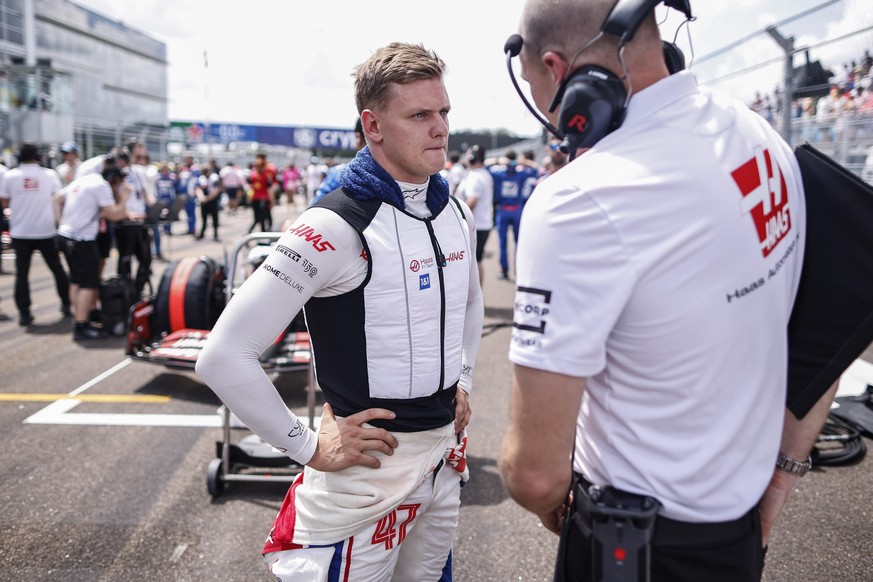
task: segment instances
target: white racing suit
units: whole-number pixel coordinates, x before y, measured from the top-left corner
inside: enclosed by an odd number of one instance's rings
[[[286,408],[256,359],[304,304],[318,383],[338,418],[373,407],[389,408],[397,418],[372,424],[391,431],[401,444],[390,457],[376,452],[381,468],[356,467],[327,474],[307,468],[291,487],[263,551],[278,580],[451,580],[451,543],[457,523],[464,447],[453,427],[456,389],[470,391],[484,310],[475,259],[475,230],[468,207],[448,198],[446,183],[436,175],[412,198],[374,162],[366,148],[343,170],[341,190],[330,193],[300,216],[230,302],[211,335],[196,369],[247,427],[303,465],[314,453],[317,437]]]

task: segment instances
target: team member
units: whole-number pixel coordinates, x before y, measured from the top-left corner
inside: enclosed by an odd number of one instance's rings
[[[159,169],[158,174],[155,180],[155,187],[156,197],[159,202],[166,204],[168,208],[172,205],[177,195],[177,187],[178,179],[170,170],[169,165],[165,162],[161,162]],[[172,235],[172,226],[170,222],[165,222],[163,225],[164,234]]]
[[[546,158],[547,162],[543,164],[542,172],[535,185],[537,185],[556,172],[565,167],[568,162],[568,155],[561,149],[561,138],[551,137],[547,146],[548,154]]]
[[[67,317],[71,316],[69,298],[69,281],[61,262],[56,241],[56,218],[54,212],[53,196],[61,189],[60,180],[56,172],[40,166],[40,151],[34,143],[24,143],[19,150],[19,166],[6,172],[0,191],[0,203],[11,210],[10,234],[16,259],[15,299],[19,314],[19,325],[29,326],[34,320],[31,310],[31,297],[28,277],[33,253],[39,251],[54,277],[57,292],[61,300],[61,312]]]
[[[339,568],[349,580],[449,580],[452,538],[458,520],[460,473],[465,470],[462,433],[469,419],[468,395],[482,326],[483,308],[473,256],[475,232],[468,207],[450,198],[447,183],[437,174],[445,164],[450,103],[443,83],[444,61],[421,46],[393,43],[377,51],[356,70],[356,102],[368,144],[340,174],[341,187],[302,214],[224,310],[197,364],[197,371],[248,427],[307,468],[291,487],[263,552],[276,580],[328,580],[331,568]],[[308,429],[285,406],[257,359],[304,304],[318,380],[326,399],[318,435]]]
[[[90,174],[101,174],[110,165],[114,165],[124,171],[130,164],[131,160],[127,148],[115,147],[106,154],[99,155],[88,159],[79,163],[75,172],[74,179]]]
[[[117,221],[127,219],[126,201],[131,189],[126,183],[122,169],[110,164],[99,174],[86,174],[61,190],[56,200],[57,212],[60,217],[58,232],[70,271],[70,297],[74,319],[73,338],[77,341],[106,337],[107,331],[88,322],[90,312],[97,300],[100,281],[100,255],[96,240],[99,220]]]
[[[267,162],[265,153],[258,153],[250,174],[248,181],[252,189],[251,205],[253,212],[253,223],[247,232],[251,233],[258,224],[263,232],[272,231],[272,209],[275,204],[276,174],[274,165]]]
[[[238,169],[234,166],[233,162],[228,161],[224,167],[220,170],[219,174],[224,191],[227,196],[228,210],[230,214],[235,214],[239,205],[239,197],[244,195],[243,188],[243,179]]]
[[[222,185],[220,176],[215,170],[211,163],[207,163],[201,169],[202,173],[198,181],[196,193],[201,210],[201,221],[202,221],[200,233],[195,237],[198,239],[203,239],[207,228],[207,222],[208,218],[212,217],[213,233],[213,241],[219,241],[219,213],[220,195],[222,191]]]
[[[164,207],[168,209],[172,206],[176,196],[176,189],[177,187],[175,175],[171,173],[169,166],[166,162],[161,162],[157,169],[153,184],[156,201]],[[154,258],[165,263],[168,260],[162,252],[162,246],[161,241],[162,233],[168,236],[172,235],[172,225],[170,220],[161,220],[162,224],[156,224],[152,229],[152,237],[154,245]]]
[[[198,166],[194,162],[192,156],[185,156],[183,163],[179,168],[177,174],[177,194],[187,196],[187,200],[185,205],[185,209],[187,220],[187,234],[192,235],[196,235],[196,211],[197,207],[196,188],[199,178],[201,174]]]
[[[296,163],[292,161],[288,163],[287,167],[283,170],[281,180],[282,188],[287,198],[288,204],[293,204],[295,195],[298,193],[300,184],[301,176],[300,170],[297,167]]]
[[[70,141],[61,144],[60,150],[64,161],[55,168],[61,179],[62,186],[65,186],[72,182],[75,178],[78,168],[81,163],[79,159],[77,143]]]
[[[528,167],[517,163],[515,150],[508,150],[505,155],[505,159],[499,163],[488,167],[494,183],[495,217],[499,246],[499,261],[501,269],[500,278],[504,280],[509,279],[509,263],[507,246],[509,231],[511,227],[515,244],[518,244],[520,221],[525,200],[524,194],[526,182],[536,176],[537,172],[534,168]]]
[[[480,283],[483,279],[484,270],[482,266],[485,245],[493,225],[493,217],[494,213],[493,202],[494,185],[492,176],[484,166],[485,156],[485,149],[475,144],[466,152],[467,171],[457,189],[456,194],[457,198],[467,203],[473,212],[473,216],[477,231],[476,252],[476,258]]]
[[[499,465],[510,495],[557,532],[574,470],[582,485],[573,499],[584,499],[587,484],[607,485],[661,502],[652,538],[651,580],[759,581],[763,564],[762,527],[758,506],[775,472],[779,452],[802,462],[807,456],[791,426],[780,444],[786,396],[787,325],[798,283],[804,247],[805,217],[802,185],[793,152],[764,120],[740,103],[698,86],[691,72],[667,73],[653,7],[629,42],[620,47],[616,36],[598,34],[615,0],[527,0],[520,25],[522,70],[537,106],[552,124],[558,124],[560,109],[548,107],[556,91],[578,68],[593,64],[607,70],[630,96],[622,125],[540,185],[527,204],[521,224],[526,234],[519,247],[515,320],[509,358],[515,363],[510,422]],[[584,557],[592,545],[566,535],[568,557]],[[600,68],[592,77],[609,78]],[[760,512],[772,512],[768,501]],[[570,524],[565,534],[579,531]]]
[[[132,137],[124,146],[133,163],[128,169],[126,178],[130,186],[130,195],[127,199],[127,218],[135,223],[115,223],[115,234],[117,249],[119,254],[117,271],[119,275],[130,278],[132,274],[132,260],[135,256],[137,262],[136,274],[133,279],[136,292],[141,293],[150,277],[152,257],[150,235],[150,226],[146,226],[144,222],[147,207],[155,202],[148,189],[144,163],[148,160],[144,145]]]
[[[109,166],[114,166],[125,172],[130,165],[130,158],[126,149],[117,147],[111,149],[107,154],[99,155],[81,162],[77,168],[75,176],[76,179],[91,174],[102,174]],[[113,236],[113,225],[102,217],[98,224],[98,232],[96,240],[100,257],[100,278],[102,274],[105,263],[111,253]],[[100,320],[100,313],[94,305],[93,314],[96,320]]]

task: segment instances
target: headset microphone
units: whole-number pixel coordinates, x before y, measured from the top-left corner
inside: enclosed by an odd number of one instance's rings
[[[505,41],[504,50],[507,56],[507,67],[512,82],[518,94],[522,101],[535,118],[551,133],[560,139],[564,139],[564,133],[539,114],[527,99],[516,80],[512,66],[511,59],[519,55],[523,44],[523,40],[521,36],[517,34],[513,34]]]

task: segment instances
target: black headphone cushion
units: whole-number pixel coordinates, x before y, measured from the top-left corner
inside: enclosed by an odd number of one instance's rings
[[[684,54],[676,44],[665,41],[662,41],[663,52],[666,65],[668,70],[671,75],[681,71],[685,69],[686,65]]]
[[[559,128],[567,135],[572,136],[576,146],[584,148],[591,147],[619,126],[623,120],[627,94],[623,82],[614,73],[596,65],[587,65],[574,72],[568,82],[562,99],[558,120]]]

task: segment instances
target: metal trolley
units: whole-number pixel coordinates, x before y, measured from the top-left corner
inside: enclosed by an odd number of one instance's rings
[[[209,462],[207,473],[207,489],[214,498],[224,493],[225,482],[278,482],[291,483],[304,468],[255,435],[248,435],[236,443],[232,442],[232,428],[242,428],[235,423],[230,410],[222,404],[222,439],[216,442],[216,457]],[[306,401],[310,429],[315,429],[316,382],[312,362],[308,333],[295,330],[293,324],[260,358],[266,371],[281,373],[307,371]],[[259,264],[255,266],[249,258],[260,246],[264,258],[266,253],[280,237],[281,233],[274,232],[250,233],[241,238],[235,245],[230,255],[226,284],[226,299],[228,303],[244,281]],[[298,327],[302,325],[302,315],[295,318]],[[244,252],[249,254],[243,263],[240,259]]]

